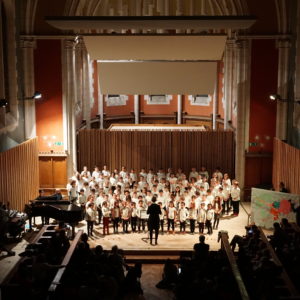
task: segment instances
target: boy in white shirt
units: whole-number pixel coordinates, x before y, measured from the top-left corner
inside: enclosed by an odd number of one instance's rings
[[[195,206],[195,203],[192,201],[190,204],[189,213],[190,229],[191,234],[194,234],[195,228],[195,222],[197,218],[197,210]]]
[[[176,212],[176,208],[174,206],[174,202],[172,201],[171,200],[167,209],[167,213],[168,227],[168,232],[171,233],[170,228],[171,226],[172,228],[173,235],[175,232],[175,224]]]
[[[145,231],[146,218],[145,220],[146,209],[144,205],[144,203],[142,199],[140,199],[138,204],[137,211],[137,215],[138,219],[137,220],[138,228],[138,232],[141,232],[141,228],[143,232],[144,231]]]
[[[190,182],[192,177],[193,178],[197,179],[199,174],[198,172],[197,172],[195,167],[193,167],[190,172],[189,175],[189,180]]]
[[[208,208],[206,214],[206,222],[205,224],[208,231],[207,233],[210,235],[213,233],[212,224],[212,222],[214,218],[214,209],[213,209],[211,204],[208,204]]]
[[[205,203],[202,202],[199,209],[198,208],[197,216],[197,220],[199,228],[199,233],[202,233],[202,235],[204,231],[204,227],[206,220],[206,216]]]
[[[111,209],[109,207],[107,202],[105,200],[102,205],[103,222],[103,234],[104,236],[107,232],[107,236],[109,233],[109,220],[111,212]]]
[[[126,167],[124,166],[123,165],[119,174],[121,178],[122,176],[123,180],[125,179],[127,174]]]
[[[96,165],[92,174],[92,178],[93,177],[96,179],[99,177],[100,173],[99,169]]]
[[[109,177],[110,176],[110,172],[105,164],[103,167],[102,173],[104,177]]]
[[[136,183],[137,181],[137,175],[134,169],[131,169],[130,174],[129,173],[131,180],[132,178],[133,183]]]
[[[131,217],[130,219],[132,232],[136,232],[137,222],[137,211],[136,204],[137,203],[133,202],[131,204]]]
[[[160,220],[160,223],[161,233],[164,234],[164,223],[165,209],[164,210],[162,202],[158,202],[158,205],[160,205],[161,213],[159,216]]]
[[[180,232],[184,234],[185,234],[186,226],[186,221],[188,217],[189,214],[187,208],[186,210],[185,204],[186,203],[182,202],[180,203],[180,207],[178,211],[178,217],[180,224]]]

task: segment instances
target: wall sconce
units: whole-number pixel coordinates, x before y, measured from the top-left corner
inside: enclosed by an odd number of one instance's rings
[[[5,99],[0,99],[0,106],[1,108],[5,108],[8,104],[7,100]]]
[[[30,97],[25,97],[22,99],[27,100],[38,100],[42,98],[42,96],[41,92],[35,91],[34,95]]]
[[[282,99],[280,95],[278,94],[271,94],[269,97],[270,100],[272,101],[285,102],[289,102],[296,103],[300,104],[300,100],[296,99],[294,100],[296,101],[291,101],[288,99]]]

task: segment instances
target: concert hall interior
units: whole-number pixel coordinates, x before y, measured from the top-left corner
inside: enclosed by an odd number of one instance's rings
[[[0,0],[0,299],[106,299],[189,299],[193,297],[207,299],[300,299],[299,279],[300,258],[300,3],[296,0],[36,0]]]

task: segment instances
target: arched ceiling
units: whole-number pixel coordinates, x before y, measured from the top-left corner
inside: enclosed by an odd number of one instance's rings
[[[255,15],[258,19],[256,23],[251,29],[251,33],[258,34],[268,34],[287,33],[289,27],[287,13],[289,4],[289,0],[186,0],[54,0],[50,1],[38,0],[20,0],[21,14],[21,33],[26,34],[39,34],[43,35],[54,34],[61,34],[62,32],[48,25],[44,20],[45,16],[164,16],[168,15],[187,16],[199,15],[216,16]]]

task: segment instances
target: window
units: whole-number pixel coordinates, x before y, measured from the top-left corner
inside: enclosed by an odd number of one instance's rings
[[[125,106],[127,104],[128,96],[126,95],[107,95],[106,94],[105,99],[107,106]]]
[[[172,99],[172,95],[145,95],[144,98],[147,102],[147,104],[152,105],[168,105]]]
[[[209,106],[212,99],[212,96],[210,95],[189,95],[188,98],[190,101],[191,105],[204,106]]]

